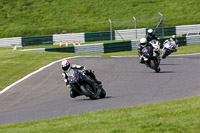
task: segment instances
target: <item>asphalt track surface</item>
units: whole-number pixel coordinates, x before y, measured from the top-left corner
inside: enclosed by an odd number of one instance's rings
[[[156,73],[144,65],[139,63],[137,58],[110,58],[90,57],[88,58],[84,57],[72,59],[71,58],[70,63],[83,65],[94,70],[97,78],[103,82],[103,86],[107,93],[106,98],[97,100],[90,100],[84,96],[78,97],[74,99],[69,97],[69,90],[65,85],[61,77],[62,70],[59,62],[51,66],[19,83],[0,95],[0,124],[15,123],[15,122],[30,121],[57,117],[67,115],[94,111],[98,110],[132,106],[142,104],[158,102],[195,96],[200,96],[200,55],[193,55],[189,56],[181,56],[169,57],[165,60],[161,60],[161,73]]]

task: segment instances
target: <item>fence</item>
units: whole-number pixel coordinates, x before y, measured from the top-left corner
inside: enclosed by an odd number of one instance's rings
[[[112,34],[108,31],[100,32],[78,33],[62,34],[49,35],[45,36],[26,37],[22,37],[4,38],[0,39],[0,47],[12,47],[12,44],[16,44],[19,48],[19,46],[39,45],[46,45],[59,44],[61,40],[63,42],[61,43],[66,43],[67,40],[69,44],[70,43],[74,43],[72,42],[74,41],[82,43],[93,41],[101,41],[110,40],[112,36],[113,41],[114,40],[124,40],[122,41],[132,40],[136,38],[136,30],[137,30],[137,37],[138,39],[144,37],[148,28],[140,28],[140,29],[133,29],[117,30],[113,31]],[[198,25],[187,25],[172,27],[164,27],[164,35],[166,36],[170,36],[174,34],[187,36],[186,37],[186,41],[187,41],[189,45],[196,44],[200,44],[199,40],[191,37],[191,39],[189,35],[197,35],[200,31],[200,24],[196,24]],[[163,30],[158,27],[155,33],[159,36],[160,35],[162,34],[158,31]],[[195,39],[195,41],[191,40]]]
[[[115,40],[129,40],[138,38],[142,38],[142,37],[146,36],[146,31],[145,33],[146,28],[142,28],[140,29],[133,29],[119,30],[115,30]]]

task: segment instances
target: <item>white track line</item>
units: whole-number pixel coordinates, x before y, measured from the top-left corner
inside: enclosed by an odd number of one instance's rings
[[[76,56],[74,57],[70,57],[58,60],[51,63],[45,66],[44,66],[37,70],[29,74],[22,78],[10,85],[5,88],[1,91],[0,90],[0,95],[7,91],[12,87],[16,85],[26,79],[39,72],[50,66],[51,66],[56,63],[59,62],[60,62],[65,59],[82,58],[80,57],[98,57],[96,56]]]

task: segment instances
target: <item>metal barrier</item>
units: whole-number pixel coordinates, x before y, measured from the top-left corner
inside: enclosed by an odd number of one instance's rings
[[[14,47],[14,45],[17,47],[21,47],[22,46],[22,42],[20,41],[22,41],[21,37],[14,37],[12,38],[1,38],[0,41],[0,47]]]
[[[186,37],[187,41],[187,45],[191,45],[200,44],[200,35],[196,35],[198,36],[188,36]]]
[[[91,44],[85,45],[75,46],[75,53],[79,53],[92,54],[100,53],[104,53],[104,48],[103,43],[98,43],[96,44]]]

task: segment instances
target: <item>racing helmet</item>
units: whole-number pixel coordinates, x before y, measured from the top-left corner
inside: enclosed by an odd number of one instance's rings
[[[154,30],[150,29],[147,31],[149,36],[152,36],[153,35],[153,31]]]
[[[172,40],[175,41],[176,39],[176,35],[172,35]]]
[[[140,45],[144,47],[145,46],[147,42],[146,38],[141,38],[140,41]]]
[[[66,71],[70,68],[70,64],[68,60],[66,59],[67,60],[63,60],[61,63],[62,68],[65,72]]]

